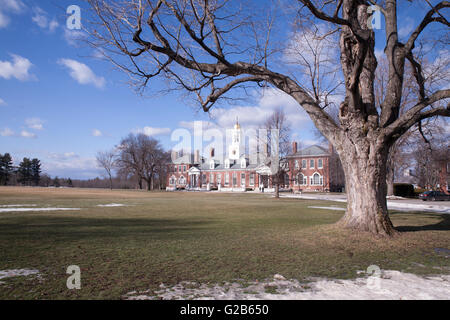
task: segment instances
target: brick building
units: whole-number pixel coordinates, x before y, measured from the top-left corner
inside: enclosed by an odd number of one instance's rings
[[[305,191],[309,192],[314,191],[324,192],[333,191],[342,191],[344,184],[344,174],[338,158],[330,144],[328,149],[315,145],[297,151],[297,142],[293,142],[292,147],[292,153],[287,158],[289,165],[289,173],[290,187],[295,191]]]
[[[251,190],[269,192],[273,191],[273,182],[271,170],[267,163],[256,164],[249,161],[249,156],[245,154],[241,141],[242,137],[240,124],[236,122],[232,135],[232,143],[228,148],[228,152],[223,162],[218,160],[215,154],[215,150],[211,149],[207,158],[201,156],[198,150],[193,153],[172,153],[172,162],[169,166],[167,185],[168,190],[184,189],[191,190],[202,190],[240,191]],[[330,162],[331,154],[325,149],[319,146],[313,146],[297,151],[297,143],[293,142],[294,149],[292,154],[286,159],[284,167],[284,176],[282,188],[298,191],[329,191],[333,183],[330,173]]]

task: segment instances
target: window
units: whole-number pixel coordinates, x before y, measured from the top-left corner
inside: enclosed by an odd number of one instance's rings
[[[230,168],[230,161],[231,160],[227,159],[225,161],[225,168],[228,168],[226,169]]]
[[[169,181],[170,186],[171,185],[175,185],[176,183],[176,177],[175,176],[171,176],[170,180]]]
[[[307,167],[307,160],[305,159],[303,160],[302,161],[302,169],[306,169]]]
[[[206,174],[202,174],[202,184],[206,184],[206,180],[207,180]]]
[[[241,186],[245,187],[246,185],[246,175],[245,173],[241,173]]]
[[[216,162],[212,161],[210,163],[210,169],[214,169],[215,167],[215,163]]]
[[[242,159],[241,162],[241,168],[246,168],[246,159]]]
[[[298,176],[298,183],[301,185],[307,185],[307,177],[305,176],[301,173]]]
[[[289,175],[287,174],[285,174],[284,177],[284,183],[285,187],[289,187],[290,183]]]
[[[184,165],[183,168],[183,172],[186,172],[186,165]]]
[[[314,168],[315,161],[313,160],[315,159],[311,159],[310,162],[310,166],[308,167],[313,168]]]
[[[233,186],[237,186],[237,175],[238,174],[234,173],[233,172],[232,177]]]
[[[214,174],[212,173],[210,173],[210,182],[209,180],[210,184],[214,184]]]
[[[295,160],[295,169],[298,169],[299,168],[299,164],[298,160]]]
[[[185,185],[186,184],[186,180],[184,176],[182,176],[178,179],[180,180],[178,181],[180,185]]]
[[[322,185],[323,179],[321,177],[318,173],[315,173],[311,178],[311,185]]]
[[[221,174],[217,174],[216,177],[216,181],[218,185],[221,185]]]
[[[229,174],[227,173],[225,173],[225,185],[228,186],[229,184]]]
[[[249,184],[250,186],[254,186],[254,181],[255,181],[254,177],[255,179],[255,175],[256,174],[252,173],[251,172],[249,180]]]
[[[323,168],[323,159],[318,159],[318,168]]]

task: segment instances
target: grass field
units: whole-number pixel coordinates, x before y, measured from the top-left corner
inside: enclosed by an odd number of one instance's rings
[[[434,248],[450,248],[450,215],[413,212],[392,212],[393,224],[402,232],[393,239],[375,238],[368,234],[339,229],[333,224],[343,215],[342,211],[312,209],[307,206],[344,206],[332,202],[290,199],[275,199],[265,195],[251,194],[179,193],[67,189],[15,188],[4,187],[0,190],[0,206],[20,204],[37,205],[29,208],[54,207],[81,208],[77,211],[21,212],[0,212],[0,270],[19,269],[38,269],[41,277],[30,276],[0,279],[0,299],[120,299],[128,292],[136,290],[156,290],[161,283],[173,285],[185,280],[213,284],[228,281],[246,281],[263,280],[280,273],[287,278],[303,280],[310,277],[349,278],[357,277],[357,271],[374,264],[384,268],[420,274],[450,274],[450,264],[448,258],[435,252]],[[81,269],[82,290],[68,290],[66,268],[70,265],[78,265]],[[99,207],[99,205],[117,203],[127,205],[122,207]]]

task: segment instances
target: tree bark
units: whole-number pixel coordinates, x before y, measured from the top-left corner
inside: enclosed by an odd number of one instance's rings
[[[345,227],[380,235],[392,235],[396,232],[389,217],[387,208],[386,197],[387,186],[386,185],[386,164],[388,153],[388,148],[382,144],[370,143],[365,139],[355,143],[349,141],[343,142],[343,147],[340,147],[340,156],[345,173],[347,202],[347,209],[345,214],[339,223]]]
[[[394,190],[394,169],[392,166],[392,164],[389,164],[387,170],[386,180],[387,184],[387,196],[393,196],[395,195]]]

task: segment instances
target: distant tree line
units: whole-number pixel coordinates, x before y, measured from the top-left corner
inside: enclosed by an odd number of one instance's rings
[[[8,153],[0,154],[0,185],[15,185],[38,186],[41,181],[41,163],[39,159],[35,158],[31,159],[26,157],[20,162],[18,166],[14,166],[12,156]]]

